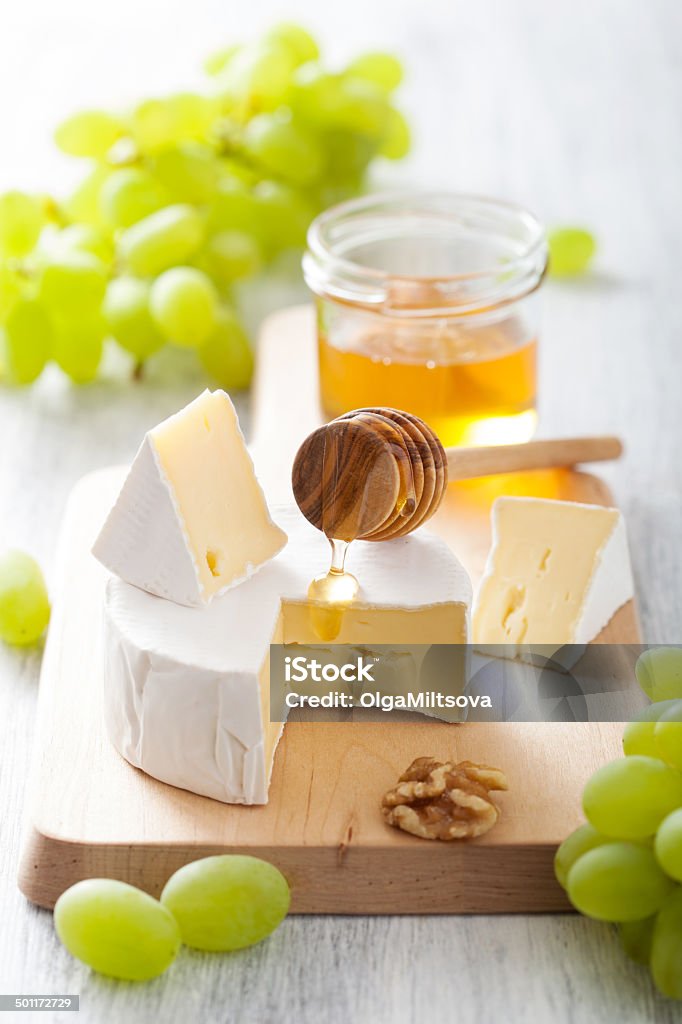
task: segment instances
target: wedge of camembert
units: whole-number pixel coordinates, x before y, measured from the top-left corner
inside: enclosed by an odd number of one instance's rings
[[[512,656],[526,645],[546,645],[557,649],[565,645],[584,645],[594,640],[620,607],[633,597],[633,585],[624,520],[618,510],[599,506],[537,498],[502,497],[495,501],[492,512],[493,544],[476,599],[473,616],[473,640],[476,645],[506,645],[505,654]]]
[[[202,606],[251,575],[285,546],[286,536],[271,518],[229,396],[224,391],[204,392],[193,402],[146,434],[117,500],[94,545],[93,554],[110,572],[140,589],[185,606]]]
[[[283,725],[270,722],[269,649],[270,643],[319,643],[306,593],[310,582],[329,563],[329,542],[293,508],[279,508],[273,514],[290,539],[286,548],[256,575],[203,608],[188,608],[157,598],[114,577],[108,581],[104,606],[105,656],[105,715],[109,735],[115,747],[129,762],[166,783],[229,803],[265,804],[274,755]],[[344,611],[336,644],[466,644],[469,638],[470,582],[462,566],[441,540],[423,531],[401,539],[375,544],[355,542],[348,552],[348,567],[362,583],[358,599]],[[467,650],[462,646],[462,674]]]

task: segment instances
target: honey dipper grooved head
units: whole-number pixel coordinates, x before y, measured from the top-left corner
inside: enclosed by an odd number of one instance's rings
[[[404,536],[426,521],[440,505],[447,483],[447,464],[445,452],[437,436],[423,421],[411,414],[388,408],[377,407],[355,410],[317,429],[300,446],[293,465],[292,482],[295,499],[304,516],[327,536],[349,541],[354,539],[381,540]]]

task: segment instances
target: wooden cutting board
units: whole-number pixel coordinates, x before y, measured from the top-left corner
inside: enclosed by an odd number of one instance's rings
[[[269,804],[265,807],[228,806],[160,783],[127,764],[109,744],[103,728],[100,611],[105,574],[88,550],[118,490],[124,469],[94,472],[77,485],[69,504],[60,541],[53,616],[41,677],[38,727],[29,821],[19,877],[20,889],[34,902],[50,908],[62,891],[82,877],[120,877],[157,895],[170,874],[187,861],[219,852],[244,852],[262,856],[280,867],[292,883],[294,913],[452,913],[562,910],[568,905],[552,873],[555,846],[581,821],[580,796],[583,784],[596,767],[619,754],[622,726],[612,723],[444,724],[425,719],[423,723],[289,724],[277,751]],[[286,499],[291,458],[300,440],[318,423],[313,313],[306,307],[274,315],[263,330],[254,404],[255,462],[272,500]],[[507,773],[510,790],[497,798],[503,812],[499,824],[479,841],[447,844],[416,839],[386,826],[379,812],[380,798],[414,757],[428,754],[441,758],[469,759],[499,766]],[[544,471],[453,485],[433,527],[456,551],[475,581],[480,575],[489,543],[489,506],[498,494],[536,494],[611,505],[607,487],[593,475],[563,471]],[[598,640],[634,644],[641,642],[633,603],[620,610]],[[621,670],[632,674],[636,648],[624,652]]]

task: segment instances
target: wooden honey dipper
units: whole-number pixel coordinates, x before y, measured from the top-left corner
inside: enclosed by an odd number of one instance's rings
[[[315,430],[302,442],[293,464],[292,483],[295,499],[303,515],[328,537],[346,541],[357,539],[377,541],[405,536],[429,519],[438,509],[449,481],[493,474],[616,459],[623,453],[620,439],[608,436],[534,441],[518,444],[489,447],[444,449],[436,434],[420,418],[406,412],[379,407],[352,411]]]

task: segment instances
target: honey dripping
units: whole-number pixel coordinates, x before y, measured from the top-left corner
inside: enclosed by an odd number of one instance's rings
[[[331,544],[331,563],[329,571],[314,578],[308,589],[311,623],[318,638],[324,641],[334,641],[340,634],[345,613],[357,598],[361,586],[355,576],[345,570],[346,554],[351,541],[362,537],[361,526],[371,480],[365,480],[363,486],[357,488],[358,495],[353,509],[344,520],[346,539],[330,536],[330,530],[323,521],[323,528]],[[392,518],[409,517],[414,513],[417,503],[414,479],[410,458],[403,442],[400,447],[392,442],[391,447],[399,469],[399,485]],[[339,486],[341,469],[336,451],[329,453],[325,452],[323,463],[323,484],[322,495],[323,517],[329,524],[338,522],[336,503],[340,490]]]

